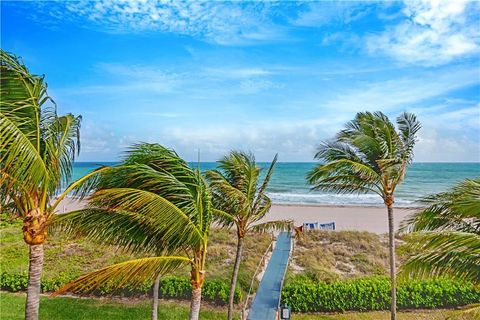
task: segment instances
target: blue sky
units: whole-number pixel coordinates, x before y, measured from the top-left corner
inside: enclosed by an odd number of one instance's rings
[[[281,161],[311,161],[319,142],[332,136],[360,110],[383,111],[393,119],[402,111],[415,112],[423,124],[416,150],[415,161],[480,161],[480,3],[459,1],[335,2],[275,2],[65,1],[61,2],[3,1],[1,5],[1,47],[22,57],[33,73],[46,74],[50,94],[57,102],[60,113],[82,114],[82,150],[79,161],[115,161],[129,144],[140,141],[157,142],[174,148],[188,160],[196,160],[199,148],[203,161],[214,161],[232,149],[248,149],[254,152],[259,160],[270,160],[277,151]]]

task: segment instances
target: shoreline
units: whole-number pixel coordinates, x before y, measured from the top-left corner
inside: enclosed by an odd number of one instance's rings
[[[385,208],[385,205],[381,204],[377,205],[369,204],[338,204],[316,203],[278,203],[272,202],[272,207],[301,207],[299,208],[308,207],[317,208],[315,207],[327,208]],[[419,206],[405,206],[401,205],[395,206],[395,203],[393,207],[395,211],[395,209],[408,210],[416,210],[421,208],[420,204]],[[87,200],[83,200],[77,201],[75,197],[68,196],[60,202],[61,204],[67,201],[71,203],[75,202],[81,204]]]
[[[340,208],[385,208],[385,205],[362,204],[338,204],[306,203],[272,203],[272,207],[275,206],[298,207],[319,207]],[[393,207],[395,209],[415,210],[421,208],[421,206],[395,206],[395,203]]]

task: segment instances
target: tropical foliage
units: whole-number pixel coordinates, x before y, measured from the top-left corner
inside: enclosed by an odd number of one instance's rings
[[[413,158],[413,150],[416,139],[416,134],[421,126],[414,114],[404,113],[397,117],[398,132],[385,114],[378,112],[361,112],[356,115],[355,119],[347,124],[344,130],[340,131],[333,140],[323,142],[319,148],[315,158],[323,162],[310,172],[307,178],[312,185],[314,190],[323,190],[341,193],[374,193],[379,195],[387,207],[389,227],[391,294],[391,316],[392,320],[396,319],[396,279],[393,213],[394,193],[398,185],[403,181],[407,168]]]
[[[291,307],[293,312],[331,312],[389,310],[391,286],[387,277],[372,277],[370,278],[361,278],[347,279],[330,283],[312,281],[307,279],[295,278],[287,282],[283,289],[281,302]],[[418,309],[451,308],[480,302],[480,288],[471,283],[440,278],[438,279],[423,279],[400,282],[398,288],[398,309]]]
[[[76,190],[79,197],[88,196],[88,208],[64,215],[56,221],[59,228],[75,230],[104,243],[116,244],[132,252],[141,252],[152,256],[148,258],[134,260],[108,267],[86,275],[61,289],[59,293],[66,291],[91,290],[107,282],[120,285],[126,281],[136,283],[154,279],[159,274],[171,271],[187,261],[191,267],[192,302],[191,319],[198,319],[202,289],[205,279],[205,265],[209,230],[212,217],[212,208],[210,191],[199,170],[193,169],[173,151],[157,144],[142,144],[133,146],[129,151],[126,158],[120,165],[112,167],[88,180]],[[170,256],[174,252],[182,255]]]
[[[267,214],[271,206],[271,201],[266,192],[278,156],[273,159],[262,182],[260,180],[261,167],[257,166],[253,153],[233,151],[218,162],[218,170],[212,170],[205,173],[210,184],[215,208],[213,212],[217,222],[228,228],[234,226],[237,232],[237,250],[232,275],[230,287],[228,316],[229,320],[233,319],[233,310],[234,296],[244,244],[244,238],[251,232],[263,232],[281,229],[290,229],[292,222],[284,220],[259,223],[258,221]]]
[[[480,283],[480,178],[470,180],[468,179],[458,184],[446,192],[433,195],[423,199],[424,209],[415,213],[405,222],[404,229],[410,232],[416,232],[408,243],[409,251],[417,253],[410,257],[402,267],[403,275],[413,277],[435,277],[448,275],[455,278]]]
[[[6,212],[23,217],[23,236],[30,250],[29,282],[25,312],[26,319],[38,319],[40,284],[43,260],[43,244],[47,238],[47,227],[59,203],[71,189],[67,188],[62,194],[58,194],[59,187],[66,184],[72,172],[72,163],[80,148],[79,135],[81,117],[68,114],[61,116],[57,115],[55,103],[48,94],[44,77],[31,74],[27,68],[18,57],[0,50],[1,65],[0,82],[0,208],[7,208]],[[55,196],[59,197],[54,201]]]

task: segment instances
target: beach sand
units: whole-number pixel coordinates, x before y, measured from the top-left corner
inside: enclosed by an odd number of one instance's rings
[[[335,222],[336,226],[336,230],[348,230],[367,231],[379,234],[388,233],[388,228],[387,211],[385,207],[347,206],[327,206],[287,205],[273,205],[267,216],[260,222],[283,219],[293,219],[296,227],[306,222],[315,222],[324,223]],[[84,206],[84,202],[80,202],[70,198],[67,198],[62,201],[58,207],[58,212],[61,213],[80,209]],[[401,221],[414,211],[412,209],[402,208],[394,208],[395,226],[397,230]]]
[[[379,234],[388,233],[388,228],[387,211],[386,207],[347,206],[335,206],[277,205],[273,205],[270,211],[263,220],[266,221],[282,219],[294,219],[294,226],[299,226],[306,222],[315,222],[324,223],[335,222],[336,230],[348,230],[367,231]],[[395,229],[397,230],[401,221],[415,210],[406,208],[394,208],[394,217]]]

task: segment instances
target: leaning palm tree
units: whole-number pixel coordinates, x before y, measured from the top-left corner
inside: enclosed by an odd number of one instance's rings
[[[271,201],[266,193],[266,189],[269,183],[278,156],[275,156],[262,183],[260,177],[261,168],[257,165],[253,154],[249,153],[233,151],[218,162],[218,170],[207,171],[206,176],[210,184],[215,208],[221,211],[214,210],[214,216],[217,222],[226,227],[235,227],[237,235],[237,249],[230,286],[228,313],[228,320],[233,319],[233,310],[234,296],[244,244],[244,238],[251,232],[260,232],[291,227],[292,222],[284,220],[258,223],[268,212],[271,206]]]
[[[413,237],[407,243],[410,252],[415,252],[401,267],[401,274],[408,277],[421,277],[450,276],[462,280],[480,283],[480,178],[470,180],[468,179],[454,186],[448,191],[430,196],[422,200],[425,208],[415,213],[406,220],[402,228],[408,232],[414,232]]]
[[[68,181],[72,172],[72,164],[80,146],[79,133],[81,117],[70,114],[58,117],[54,103],[47,93],[47,87],[43,77],[32,75],[18,57],[0,50],[1,69],[0,78],[1,83],[0,92],[0,190],[2,194],[0,207],[10,206],[10,210],[23,218],[23,239],[29,247],[29,261],[28,282],[25,312],[25,319],[38,319],[40,284],[43,262],[43,245],[47,238],[47,227],[59,203],[71,190],[75,184],[58,194],[59,187]],[[53,202],[55,196],[59,197]]]
[[[193,169],[173,151],[157,144],[140,144],[133,147],[120,165],[110,168],[85,182],[77,191],[79,198],[88,194],[88,207],[65,215],[58,219],[58,225],[66,229],[71,228],[101,242],[114,244],[131,251],[146,254],[150,253],[151,257],[108,267],[98,272],[86,275],[61,289],[59,293],[67,291],[86,291],[95,289],[101,284],[120,286],[128,282],[135,285],[143,281],[152,281],[161,274],[171,271],[187,260],[191,268],[190,278],[192,287],[192,295],[190,319],[198,319],[201,300],[201,292],[205,279],[205,266],[207,250],[208,234],[212,217],[212,208],[210,191],[199,169]],[[181,253],[185,256],[169,256],[173,253]]]
[[[323,142],[320,146],[315,158],[323,162],[308,174],[308,180],[313,186],[313,190],[323,190],[341,193],[374,193],[380,196],[387,208],[389,231],[390,266],[391,288],[391,319],[396,320],[396,280],[393,206],[395,190],[403,180],[408,166],[411,162],[413,157],[413,149],[416,139],[416,134],[421,126],[414,114],[404,113],[397,118],[398,132],[387,116],[380,112],[361,112],[356,115],[355,119],[347,124],[345,129],[339,132],[334,140]]]

